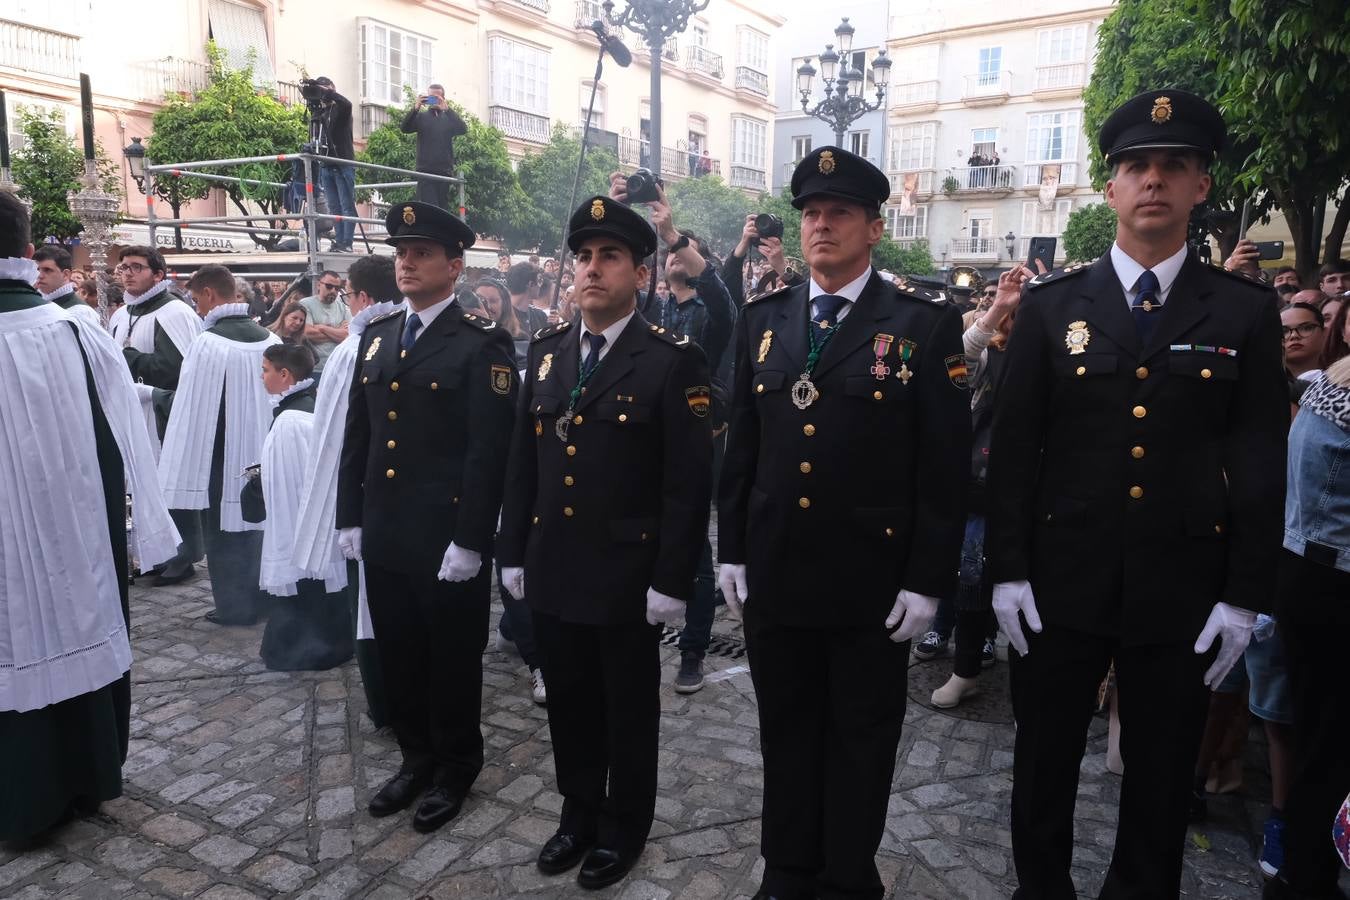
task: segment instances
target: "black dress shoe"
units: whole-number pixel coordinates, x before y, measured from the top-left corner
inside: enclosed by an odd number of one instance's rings
[[[237,620],[231,619],[227,619],[220,617],[217,611],[213,610],[205,614],[204,619],[210,623],[225,626],[251,626],[257,624],[255,620],[241,619]]]
[[[463,804],[464,796],[454,793],[448,787],[434,786],[427,792],[414,815],[413,824],[415,830],[421,833],[432,833],[457,816]]]
[[[430,782],[430,777],[411,772],[400,772],[384,784],[369,802],[368,810],[373,817],[384,817],[407,808],[426,788]]]
[[[191,563],[187,563],[182,569],[173,569],[165,568],[152,580],[152,586],[156,587],[173,585],[185,582],[195,575],[195,568]]]
[[[629,872],[637,861],[638,855],[624,856],[615,850],[597,847],[587,855],[578,874],[577,882],[580,887],[593,890],[603,888],[622,880]]]
[[[538,856],[537,862],[538,870],[547,875],[555,875],[568,871],[582,861],[593,842],[560,830],[547,841]]]

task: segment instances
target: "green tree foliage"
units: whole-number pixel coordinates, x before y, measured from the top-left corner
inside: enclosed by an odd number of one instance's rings
[[[210,84],[192,97],[166,94],[166,104],[153,117],[153,134],[147,144],[147,157],[156,164],[266,156],[299,151],[308,134],[305,107],[284,105],[271,90],[261,90],[254,85],[252,68],[228,69],[224,52],[209,42]],[[256,210],[277,217],[269,221],[269,227],[281,227],[284,222],[282,191],[262,182],[284,183],[290,172],[289,164],[261,163],[248,165],[208,168],[205,172],[249,179],[242,184],[213,183],[189,177],[156,179],[156,194],[173,204],[205,196],[210,187],[218,184],[241,214],[251,214]],[[256,243],[267,248],[275,246],[282,236],[249,232]]]
[[[521,158],[517,172],[520,186],[528,200],[528,205],[517,218],[514,228],[505,237],[509,245],[517,250],[535,246],[542,255],[554,255],[559,251],[564,224],[573,209],[569,205],[581,144],[566,126],[556,124],[548,144],[538,152]],[[587,148],[586,158],[576,196],[578,202],[592,195],[607,195],[609,190],[609,174],[619,168],[618,158],[611,150],[591,146]]]
[[[667,183],[667,197],[671,206],[673,219],[677,227],[690,229],[707,241],[709,249],[723,259],[739,242],[747,214],[752,211],[754,204],[751,198],[742,191],[727,186],[720,176],[711,175],[703,177],[685,179]]]
[[[79,235],[82,226],[69,210],[67,193],[82,189],[80,181],[84,173],[83,153],[66,131],[60,113],[33,110],[20,106],[18,110],[18,125],[24,137],[24,146],[12,155],[12,175],[21,187],[20,195],[32,203],[32,240],[38,245],[50,237],[64,242]],[[103,189],[120,196],[122,191],[117,169],[100,146],[96,146],[96,159]]]
[[[887,235],[883,234],[881,241],[872,250],[872,264],[877,269],[905,275],[930,275],[936,273],[936,267],[932,258],[928,242],[922,239],[916,240],[906,248]]]
[[[1116,212],[1105,203],[1095,203],[1076,209],[1069,216],[1062,238],[1067,262],[1086,262],[1099,258],[1107,253],[1115,239],[1117,224]]]
[[[464,119],[468,132],[454,140],[455,166],[465,179],[465,219],[479,235],[502,239],[513,232],[522,219],[528,219],[531,211],[527,200],[512,169],[502,132],[489,125],[451,101],[450,106]],[[414,97],[409,89],[404,107],[390,108],[388,122],[371,133],[365,149],[357,155],[363,161],[404,169],[414,169],[416,135],[402,133],[400,124]],[[386,182],[400,179],[388,173],[357,170],[358,184]],[[399,203],[414,198],[415,188],[382,190],[382,198],[391,203]],[[453,205],[456,191],[452,186],[450,197]]]

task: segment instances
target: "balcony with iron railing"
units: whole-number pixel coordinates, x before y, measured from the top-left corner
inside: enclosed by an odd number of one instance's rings
[[[501,130],[507,138],[542,144],[549,142],[551,130],[550,117],[498,105],[490,105],[488,109],[489,113],[489,124]]]
[[[641,33],[634,32],[630,44],[634,58],[643,62],[650,62],[651,51],[644,37]],[[679,63],[678,40],[673,36],[666,39],[662,46],[662,60],[669,62]]]
[[[923,234],[902,236],[898,237],[893,234],[891,236],[892,241],[902,249],[909,250],[921,241],[927,243],[927,237]]]
[[[186,97],[209,86],[211,82],[211,70],[208,62],[170,56],[159,59],[146,61],[134,65],[137,92],[139,99],[155,102],[163,101],[167,96]]]
[[[0,19],[0,67],[22,71],[27,74],[74,80],[78,77],[80,60],[80,38],[74,35],[7,19]]]
[[[276,87],[276,93],[281,102],[287,105],[296,105],[305,102],[298,82],[278,81]]]
[[[766,189],[766,174],[763,170],[734,164],[730,168],[730,176],[729,183],[730,187],[762,191]]]
[[[997,260],[1001,251],[1001,245],[1004,239],[993,237],[975,237],[977,238],[954,239],[950,241],[949,251],[954,260]]]
[[[1033,91],[1037,93],[1079,92],[1086,85],[1086,63],[1071,63],[1037,67]]]
[[[735,86],[737,90],[745,90],[765,97],[769,96],[769,80],[766,74],[747,66],[736,66]]]
[[[1001,103],[1007,100],[1010,94],[1011,72],[1006,71],[988,72],[965,76],[962,100],[968,105],[977,106]]]
[[[686,65],[689,71],[712,79],[719,82],[724,77],[723,59],[721,55],[709,50],[705,47],[695,45],[686,49]]]
[[[1043,163],[1027,164],[1023,168],[1022,188],[1027,189],[1039,190],[1044,179],[1050,176],[1058,169],[1057,193],[1065,192],[1073,189],[1077,182],[1077,162],[1044,162]]]
[[[546,14],[549,12],[550,8],[549,0],[514,0],[519,4]]]
[[[949,176],[955,179],[956,187],[952,193],[962,194],[983,192],[1000,193],[1009,193],[1017,187],[1016,174],[1016,167],[1009,165],[984,165],[968,167],[954,167],[947,170]],[[948,183],[944,178],[944,192]]]
[[[917,175],[915,189],[918,195],[930,195],[934,192],[935,171],[929,170],[891,171],[888,176],[891,183],[891,190],[893,195],[899,195],[905,192],[905,179],[907,175]]]
[[[888,90],[888,100],[892,109],[910,112],[934,108],[938,105],[938,91],[939,83],[936,79],[926,81],[908,82],[891,85]]]
[[[376,130],[391,121],[391,118],[388,107],[381,104],[363,102],[360,106],[360,137],[367,138]]]

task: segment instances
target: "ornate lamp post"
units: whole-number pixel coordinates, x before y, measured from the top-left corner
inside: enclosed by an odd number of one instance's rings
[[[0,89],[0,190],[6,191],[16,195],[24,205],[31,213],[31,202],[19,195],[20,186],[13,179],[11,173],[11,166],[7,112],[5,92]]]
[[[1014,259],[1014,255],[1016,239],[1015,234],[1010,230],[1008,234],[1004,238],[1008,255],[1010,261]]]
[[[834,44],[827,44],[824,52],[819,57],[824,85],[824,98],[813,107],[809,107],[816,70],[808,58],[797,70],[798,87],[804,112],[829,124],[834,129],[836,146],[843,146],[845,132],[850,124],[868,113],[883,108],[892,63],[885,49],[880,50],[872,64],[873,80],[876,86],[876,102],[869,102],[863,98],[864,72],[850,66],[855,29],[845,16],[835,31],[839,52],[834,51]]]
[[[82,225],[81,241],[88,247],[96,282],[99,315],[106,328],[111,313],[107,298],[106,252],[111,242],[114,225],[119,217],[121,198],[104,190],[100,183],[94,149],[94,125],[92,99],[88,75],[80,74],[85,171],[81,179],[82,191],[67,193],[70,212]]]
[[[609,25],[626,28],[642,35],[651,55],[651,82],[650,169],[656,175],[660,175],[662,158],[661,111],[661,70],[664,45],[667,39],[685,31],[691,16],[708,7],[709,0],[628,0],[627,9],[615,16],[613,0],[605,0],[603,7]]]

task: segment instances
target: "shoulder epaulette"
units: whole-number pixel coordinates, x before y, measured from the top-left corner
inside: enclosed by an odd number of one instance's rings
[[[530,340],[536,341],[550,337],[561,333],[567,330],[572,324],[570,320],[564,320],[536,331]]]
[[[648,333],[654,337],[663,340],[672,345],[682,349],[690,345],[691,341],[688,335],[680,334],[659,325],[653,324],[649,326]]]
[[[1258,276],[1253,275],[1243,270],[1230,270],[1220,266],[1210,266],[1209,268],[1216,271],[1238,280],[1250,286],[1273,290],[1273,286],[1267,283]]]
[[[399,315],[403,312],[402,306],[378,316],[371,318],[367,324],[369,326],[390,319]]]
[[[917,299],[924,300],[936,304],[942,304],[946,302],[945,299],[941,293],[922,287],[911,284],[905,284],[903,285],[895,285],[896,290],[900,295]]]
[[[1034,277],[1027,282],[1026,287],[1032,289],[1063,280],[1086,271],[1091,265],[1087,263],[1074,263],[1064,267],[1048,271]]]
[[[462,312],[462,319],[467,323],[484,331],[491,331],[497,328],[497,323],[489,317],[467,312]]]
[[[757,297],[746,300],[747,305],[753,303],[758,304],[766,301],[780,298],[787,295],[795,285],[787,285],[769,293],[761,295]]]

